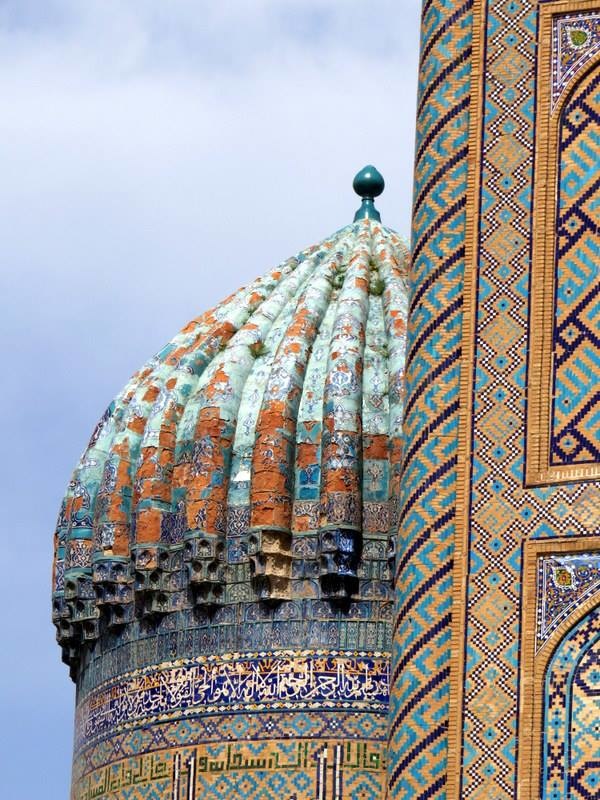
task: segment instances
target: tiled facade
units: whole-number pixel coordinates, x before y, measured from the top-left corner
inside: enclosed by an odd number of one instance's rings
[[[555,261],[556,309],[553,336],[555,351],[552,379],[553,393],[550,452],[552,465],[568,465],[600,462],[600,388],[598,384],[598,365],[600,361],[600,323],[598,275],[598,227],[600,214],[598,160],[598,147],[600,143],[600,71],[594,69],[571,93],[561,112],[558,146],[560,156],[557,182],[559,191],[556,226]],[[581,36],[586,35],[586,29],[581,28]],[[569,32],[572,38],[579,29]],[[600,29],[600,14],[597,18]]]
[[[390,798],[443,797],[446,790],[449,704],[450,700],[450,651],[453,555],[456,518],[456,476],[458,453],[459,386],[461,356],[462,292],[466,247],[465,241],[471,58],[472,2],[452,3],[433,1],[424,4],[418,104],[412,250],[411,296],[407,342],[405,440],[395,582],[396,592],[388,764]]]
[[[542,782],[541,795],[548,798],[565,797],[574,800],[591,800],[597,796],[600,789],[600,766],[598,757],[600,713],[600,611],[596,607],[560,643],[547,669],[543,726]]]
[[[598,147],[594,87],[598,73],[597,2],[529,2],[525,0],[425,1],[423,15],[407,364],[407,393],[394,631],[389,753],[389,796],[393,798],[559,798],[530,780],[542,747],[542,724],[533,696],[543,696],[545,658],[573,622],[573,613],[600,601],[592,575],[600,523],[600,491],[595,447],[599,445],[597,388],[600,360],[597,348],[599,327]],[[538,540],[548,544],[545,564],[580,560],[576,596],[536,598],[536,569],[524,580],[523,547]],[[547,626],[542,635],[535,626],[538,606]],[[581,538],[589,538],[589,557],[583,553]],[[571,451],[557,454],[559,441]]]

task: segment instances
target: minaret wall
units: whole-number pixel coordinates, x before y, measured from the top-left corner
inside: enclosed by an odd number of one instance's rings
[[[406,443],[399,544],[389,759],[389,797],[497,800],[595,796],[593,724],[599,715],[590,665],[599,659],[597,608],[600,602],[600,470],[597,384],[600,367],[597,318],[598,266],[600,7],[598,0],[555,2],[508,0],[429,2],[424,2],[413,236],[412,300],[408,330]],[[582,713],[568,726],[572,684]]]

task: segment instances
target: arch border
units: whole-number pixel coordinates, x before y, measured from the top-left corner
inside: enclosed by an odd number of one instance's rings
[[[534,800],[540,797],[543,731],[544,687],[547,669],[557,649],[565,637],[583,618],[600,605],[600,589],[584,601],[554,630],[544,646],[536,655],[535,649],[537,622],[537,572],[539,559],[544,556],[574,554],[600,551],[600,536],[578,537],[565,537],[542,540],[528,539],[523,546],[523,590],[522,595],[521,666],[519,679],[518,718],[518,731],[517,800]]]
[[[600,478],[600,463],[550,466],[550,445],[553,353],[552,346],[556,302],[555,269],[555,234],[547,237],[547,230],[555,231],[556,200],[559,159],[554,157],[558,150],[562,112],[577,86],[600,67],[600,51],[596,52],[571,78],[563,88],[557,104],[552,108],[552,82],[543,78],[552,73],[553,45],[553,24],[556,17],[571,13],[594,11],[599,8],[598,0],[562,0],[562,2],[540,2],[539,13],[536,120],[537,127],[533,189],[532,246],[530,281],[530,309],[525,472],[525,486],[552,485],[573,482],[596,480]]]

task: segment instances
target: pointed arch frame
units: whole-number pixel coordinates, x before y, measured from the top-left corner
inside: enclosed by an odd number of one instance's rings
[[[556,18],[568,14],[585,13],[600,9],[598,0],[568,0],[561,2],[540,2],[538,39],[539,49],[537,83],[535,168],[533,194],[533,244],[531,262],[530,294],[531,298],[527,392],[527,424],[525,478],[525,486],[547,485],[578,481],[587,481],[600,479],[600,463],[587,463],[551,466],[551,421],[553,401],[552,393],[554,364],[553,340],[556,300],[555,255],[559,165],[559,144],[561,132],[562,112],[579,85],[600,69],[600,51],[594,51],[594,55],[577,70],[562,89],[558,100],[553,107],[553,80],[547,78],[553,74],[553,25]]]
[[[544,688],[547,671],[557,649],[565,638],[587,615],[600,606],[600,589],[578,606],[553,632],[543,647],[536,654],[535,650],[537,627],[537,573],[539,560],[544,556],[553,555],[579,554],[600,551],[600,536],[589,537],[542,540],[527,539],[523,547],[523,582],[522,603],[521,664],[519,690],[517,800],[534,800],[540,797],[544,714]]]

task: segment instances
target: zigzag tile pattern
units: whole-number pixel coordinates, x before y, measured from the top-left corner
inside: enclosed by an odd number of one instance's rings
[[[462,283],[464,270],[472,10],[472,1],[449,3],[428,0],[423,5],[421,66],[418,104],[411,282],[407,348],[407,394],[404,429],[407,446],[404,453],[396,571],[396,619],[394,632],[388,770],[389,798],[445,798],[449,678],[451,603],[458,418],[458,396],[461,348]]]
[[[598,153],[600,146],[600,73],[595,72],[579,86],[562,111],[560,138],[560,161],[556,256],[556,312],[554,330],[553,403],[551,425],[551,465],[563,465],[600,462],[600,389],[597,381],[600,370],[600,202],[600,174],[598,170]]]
[[[254,742],[275,741],[293,737],[297,739],[324,740],[338,738],[341,732],[347,731],[352,739],[377,742],[383,747],[385,742],[386,714],[368,714],[320,708],[312,711],[296,711],[291,714],[261,709],[260,713],[210,714],[202,713],[192,718],[141,726],[133,730],[122,730],[78,751],[78,757],[74,764],[74,775],[77,780],[90,773],[109,766],[115,760],[149,754],[156,750],[165,750],[202,743],[211,744],[241,740]]]
[[[515,499],[522,503],[523,437],[517,426],[524,421],[523,387],[527,329],[527,282],[533,142],[532,120],[535,43],[535,10],[532,2],[516,3],[506,0],[493,0],[487,4],[487,56],[484,73],[485,113],[483,120],[483,157],[481,167],[481,216],[479,236],[478,308],[472,310],[478,320],[475,342],[475,382],[473,402],[473,451],[467,607],[465,694],[464,698],[462,795],[475,798],[512,797],[514,788],[515,732],[519,622],[520,543],[527,526],[522,525]]]

